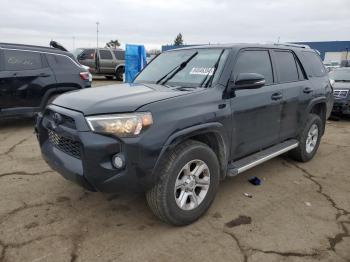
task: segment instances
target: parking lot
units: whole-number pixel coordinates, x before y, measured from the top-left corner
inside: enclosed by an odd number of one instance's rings
[[[225,181],[221,184],[219,193],[214,203],[205,216],[195,223],[185,227],[171,227],[159,221],[150,211],[142,194],[123,195],[115,194],[90,193],[66,180],[51,170],[42,159],[33,129],[33,119],[8,119],[0,122],[0,261],[189,261],[350,261],[350,120],[328,121],[327,130],[315,159],[308,163],[302,164],[293,161],[284,156],[274,159],[239,176]],[[262,186],[253,186],[247,180],[251,176],[257,176],[262,179]],[[100,79],[94,82],[94,87],[117,82]],[[252,194],[252,198],[246,197],[244,193]]]

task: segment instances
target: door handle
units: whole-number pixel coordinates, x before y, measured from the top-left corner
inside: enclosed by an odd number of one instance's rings
[[[274,100],[278,100],[282,99],[283,95],[280,93],[274,93],[273,95],[272,93],[271,99]]]
[[[313,91],[312,88],[308,87],[307,87],[303,89],[303,93],[308,94],[312,92]]]

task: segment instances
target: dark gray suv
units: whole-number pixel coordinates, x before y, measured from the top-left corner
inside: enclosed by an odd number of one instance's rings
[[[332,89],[328,75],[317,53],[313,49],[278,45],[237,44],[233,45],[203,46],[174,50],[162,53],[146,66],[131,84],[103,87],[60,95],[37,119],[36,129],[43,157],[51,167],[66,178],[92,191],[114,192],[140,190],[146,192],[147,201],[154,214],[164,221],[176,225],[189,224],[203,215],[212,203],[219,188],[220,181],[237,175],[272,158],[287,152],[296,160],[304,162],[311,160],[316,153],[325,130],[326,120],[331,111],[333,102]]]
[[[32,114],[43,109],[54,97],[65,92],[86,88],[91,86],[91,75],[74,57],[71,53],[53,48],[27,45],[0,43],[0,117],[17,115],[22,114]]]
[[[350,115],[350,67],[342,67],[344,68],[339,68],[332,70],[329,74],[330,80],[331,78],[334,82],[333,86],[334,90],[334,96],[335,100],[332,113],[336,114],[345,115]]]

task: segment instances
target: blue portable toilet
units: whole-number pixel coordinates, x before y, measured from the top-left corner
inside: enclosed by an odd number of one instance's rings
[[[133,81],[136,76],[143,68],[146,64],[146,51],[144,46],[142,45],[134,45],[126,44],[126,48],[125,59],[126,59],[125,66],[125,82],[130,83]]]

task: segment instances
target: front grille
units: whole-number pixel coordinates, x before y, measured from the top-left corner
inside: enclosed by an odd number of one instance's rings
[[[59,114],[62,118],[62,123],[61,121],[60,125],[68,127],[72,129],[76,129],[75,120],[73,118],[60,113]],[[51,121],[54,121],[54,116],[55,112],[56,114],[58,113],[51,110],[47,110],[45,114],[47,118]]]
[[[81,159],[81,147],[79,142],[71,140],[71,139],[63,137],[51,130],[48,130],[48,135],[50,143],[56,147],[58,149],[76,158]]]
[[[347,90],[334,90],[333,93],[334,97],[339,99],[346,98],[348,94],[349,91]]]

